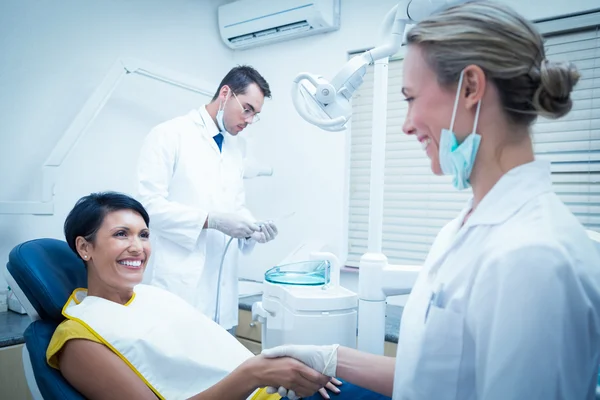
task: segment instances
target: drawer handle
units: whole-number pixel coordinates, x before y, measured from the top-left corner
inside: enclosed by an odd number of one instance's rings
[[[248,325],[253,328],[257,325],[253,322],[252,322]]]

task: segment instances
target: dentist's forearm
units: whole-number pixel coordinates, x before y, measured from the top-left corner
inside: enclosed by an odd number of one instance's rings
[[[394,375],[395,371],[395,358],[375,355],[344,347],[339,347],[337,355],[337,377],[353,384],[381,394],[390,397],[392,396]]]

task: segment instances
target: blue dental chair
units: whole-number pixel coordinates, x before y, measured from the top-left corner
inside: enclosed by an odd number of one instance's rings
[[[87,287],[87,273],[83,262],[71,251],[66,242],[54,239],[37,239],[17,245],[9,254],[6,277],[9,284],[32,321],[24,333],[25,343],[23,347],[23,362],[28,386],[34,400],[85,400],[63,377],[60,372],[47,365],[46,358],[46,350],[56,327],[64,318],[61,312],[63,307],[73,290],[79,287]]]

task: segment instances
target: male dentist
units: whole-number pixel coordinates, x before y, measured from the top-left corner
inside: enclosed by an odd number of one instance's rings
[[[168,290],[180,296],[233,334],[238,322],[238,262],[239,252],[246,254],[258,243],[267,243],[277,236],[277,227],[271,221],[257,222],[245,205],[242,155],[235,138],[247,125],[258,121],[265,97],[271,98],[270,86],[257,71],[249,66],[238,66],[229,71],[220,84],[211,102],[186,114],[160,124],[151,130],[143,143],[137,169],[139,199],[150,215],[154,247],[154,273],[151,283]],[[221,273],[220,288],[218,284],[222,256],[226,250]],[[226,245],[231,237],[235,239],[227,249]],[[221,301],[217,314],[217,295]]]

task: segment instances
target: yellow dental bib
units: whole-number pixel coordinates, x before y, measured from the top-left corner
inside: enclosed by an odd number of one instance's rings
[[[123,305],[101,298],[87,295],[87,289],[76,289],[63,308],[63,316],[81,324],[123,360],[148,386],[161,399],[186,399],[207,389],[221,380],[246,360],[254,355],[220,326],[196,310],[181,298],[162,289],[141,284],[134,288],[134,295],[128,303]],[[261,389],[250,395],[249,400],[274,399]]]

